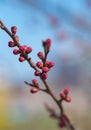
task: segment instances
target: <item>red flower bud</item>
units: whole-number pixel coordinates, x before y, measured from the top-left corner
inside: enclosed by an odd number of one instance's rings
[[[51,39],[49,38],[47,39],[44,41],[43,39],[42,43],[44,48],[47,49],[48,52],[51,46]]]
[[[67,102],[71,102],[72,101],[71,97],[68,97],[64,100]]]
[[[42,70],[45,74],[46,73],[50,70],[48,67],[43,67]]]
[[[17,27],[16,26],[12,26],[11,28],[11,32],[15,34],[16,34],[17,30]]]
[[[27,46],[25,45],[21,46],[19,46],[20,51],[26,51],[27,50]]]
[[[45,58],[44,57],[43,52],[38,52],[37,56],[41,59]]]
[[[48,77],[49,76],[45,73],[44,72],[41,76],[42,81],[43,80],[46,80]]]
[[[9,41],[8,44],[9,47],[14,47],[15,45],[15,43],[11,41]]]
[[[45,41],[47,45],[48,48],[50,48],[52,40],[49,38],[47,39],[45,40],[47,41]]]
[[[34,86],[38,86],[38,82],[37,79],[33,79],[32,82]]]
[[[61,99],[65,99],[66,97],[67,96],[63,93],[60,93],[60,95]]]
[[[46,67],[50,68],[54,66],[54,62],[50,61],[51,62],[47,61],[46,60],[45,65]]]
[[[43,63],[41,62],[37,62],[36,65],[37,67],[42,68],[43,67]]]
[[[32,94],[38,92],[38,89],[36,88],[31,88],[30,91]]]
[[[50,68],[54,66],[54,62],[50,61],[52,62],[49,62],[49,66]]]
[[[65,88],[64,92],[66,95],[70,92],[70,88],[66,87],[68,88]]]
[[[16,49],[14,49],[13,52],[14,55],[16,55],[20,53],[20,51]]]
[[[22,62],[26,59],[22,56],[20,56],[19,59],[20,62]]]
[[[34,74],[36,76],[40,76],[41,73],[40,72],[36,70]]]
[[[49,61],[46,61],[45,64],[45,66],[49,67]]]
[[[31,53],[32,52],[32,48],[31,47],[27,47],[26,52],[27,53]]]

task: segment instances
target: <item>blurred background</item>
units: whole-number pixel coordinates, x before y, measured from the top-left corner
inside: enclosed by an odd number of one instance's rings
[[[37,56],[37,52],[42,50],[41,41],[49,37],[52,38],[52,45],[50,53],[48,59],[55,62],[54,68],[49,72],[49,76],[48,81],[56,95],[59,96],[59,92],[63,90],[66,87],[71,87],[72,103],[68,104],[64,104],[66,110],[72,118],[74,125],[78,128],[84,130],[91,130],[91,107],[90,103],[91,97],[91,51],[91,0],[45,0],[0,0],[0,18],[4,23],[9,30],[13,25],[17,26],[18,30],[17,34],[19,37],[21,45],[28,45],[32,47],[34,51],[30,54],[32,59],[35,63],[39,60]],[[42,130],[48,129],[57,130],[56,126],[57,122],[49,118],[43,104],[48,101],[52,105],[56,108],[56,106],[52,99],[45,94],[39,92],[38,94],[33,95],[29,93],[29,89],[24,83],[25,80],[30,82],[34,78],[33,71],[26,62],[22,63],[18,62],[18,57],[12,54],[12,48],[8,48],[8,41],[11,41],[10,37],[1,30],[0,31],[0,130],[9,130],[7,129],[14,130],[30,130],[28,129],[37,130]]]

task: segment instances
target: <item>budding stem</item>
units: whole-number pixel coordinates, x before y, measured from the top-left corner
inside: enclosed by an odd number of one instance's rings
[[[46,88],[45,90],[41,89],[39,90],[46,92],[51,96],[58,106],[60,110],[60,114],[61,112],[60,117],[60,118],[63,117],[66,123],[66,128],[69,130],[75,130],[74,126],[72,125],[70,120],[66,114],[65,115],[64,110],[62,104],[62,99],[61,101],[57,99],[56,95],[53,93],[50,87],[46,81],[47,80],[44,80],[40,78],[44,84]],[[0,28],[6,32],[12,39],[16,44],[19,49],[20,45],[19,41],[15,39],[15,35],[12,34],[3,23],[0,19]],[[29,58],[26,54],[22,52],[23,55],[25,59],[26,59],[30,66],[31,67],[35,70],[38,71],[38,69],[36,65],[32,62],[31,58]],[[45,57],[43,61],[43,65],[45,66],[45,61],[46,63],[47,56],[49,52],[48,50],[46,51],[44,47]],[[32,86],[33,86],[33,85],[25,81],[26,84]]]

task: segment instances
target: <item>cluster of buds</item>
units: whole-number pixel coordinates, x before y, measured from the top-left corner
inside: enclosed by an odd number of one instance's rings
[[[32,86],[33,86],[30,90],[30,91],[32,94],[38,92],[39,90],[39,84],[37,79],[33,79],[32,82]]]
[[[44,50],[44,54],[43,52],[38,52],[37,55],[41,61],[39,61],[36,63],[36,67],[37,66],[39,70],[36,70],[34,74],[36,75],[34,76],[41,76],[39,77],[43,80],[46,80],[48,78],[48,74],[47,74],[54,65],[54,62],[50,61],[46,61],[48,60],[46,58],[48,57],[46,57],[50,49],[51,43],[51,39],[49,38],[44,41],[42,41]]]
[[[36,65],[35,63],[36,68],[34,74],[36,76],[40,77],[41,80],[44,81],[48,78],[48,73],[53,66],[54,66],[54,62],[50,61],[47,61],[47,57],[49,50],[51,46],[51,39],[49,38],[44,41],[42,41],[44,50],[44,53],[40,51],[37,53],[37,55],[40,60],[41,61],[37,61]],[[30,90],[31,93],[35,93],[39,91],[39,90],[44,91],[46,91],[46,89],[42,89],[39,87],[39,83],[38,83],[37,79],[33,79],[32,82],[33,83],[26,83],[32,87]]]
[[[54,118],[58,120],[58,127],[63,128],[66,126],[66,116],[62,115],[61,116],[56,113],[52,106],[51,106],[47,104],[45,104],[45,107],[48,112],[49,112],[50,116],[50,117]]]
[[[24,81],[25,84],[30,86],[31,87],[30,92],[31,93],[33,94],[38,92],[39,91],[47,92],[47,90],[43,88],[41,88],[37,79],[33,79],[32,82],[33,83],[30,83],[26,81]]]
[[[36,75],[34,76],[41,76],[39,77],[43,80],[46,80],[48,77],[48,73],[53,66],[54,66],[54,62],[50,61],[48,62],[47,60],[44,65],[42,61],[38,61],[36,64],[36,66],[39,67],[37,68],[41,70],[36,70],[34,74]]]
[[[63,92],[61,94],[60,92],[61,101],[65,100],[67,102],[71,102],[71,97],[68,97],[69,91],[70,93],[70,88],[65,88]]]
[[[17,54],[21,55],[19,57],[19,61],[22,62],[25,60],[25,56],[26,56],[30,53],[32,52],[32,48],[28,46],[24,45],[20,45],[16,44],[17,43],[13,41],[9,41],[8,44],[9,47],[13,47],[17,46],[18,48],[19,49],[14,49],[13,52],[14,55],[19,55]],[[15,41],[19,41],[19,37],[16,35],[15,35],[17,31],[17,27],[16,26],[12,26],[11,28],[11,32],[13,37]]]
[[[25,60],[28,61],[29,65],[35,70],[34,74],[35,76],[39,76],[40,78],[43,82],[45,86],[45,89],[43,89],[41,88],[37,79],[33,79],[31,84],[30,82],[29,84],[26,80],[25,83],[30,86],[31,86],[30,92],[33,93],[35,93],[39,91],[40,90],[48,93],[53,99],[58,106],[60,110],[60,114],[58,115],[53,108],[47,105],[45,105],[47,110],[50,114],[51,117],[58,119],[59,123],[58,124],[60,128],[66,127],[71,130],[75,130],[74,126],[71,123],[69,119],[65,114],[62,103],[63,101],[70,102],[71,102],[71,97],[68,96],[69,92],[70,92],[70,88],[65,88],[63,92],[61,93],[60,94],[60,100],[55,96],[47,82],[45,80],[47,79],[48,75],[48,73],[53,66],[54,66],[54,62],[50,61],[47,60],[47,56],[50,50],[51,45],[51,41],[52,42],[50,38],[47,39],[42,41],[42,44],[44,49],[44,53],[40,51],[38,52],[37,56],[39,57],[40,61],[39,61],[35,64],[30,60],[32,59],[28,57],[28,54],[32,52],[32,48],[28,46],[24,45],[20,45],[19,41],[19,37],[16,35],[17,31],[17,27],[16,26],[12,26],[10,31],[6,28],[2,21],[0,19],[0,28],[4,30],[12,39],[13,40],[8,42],[8,46],[12,48],[15,47],[17,47],[17,49],[14,49],[13,52],[14,55],[19,55],[19,61],[22,62]]]
[[[42,41],[42,44],[44,49],[44,53],[39,51],[37,54],[37,55],[41,61],[38,61],[35,65],[35,67],[38,69],[35,69],[34,75],[37,76],[39,76],[42,81],[43,79],[43,81],[47,79],[48,77],[48,73],[53,66],[54,66],[54,62],[50,61],[47,61],[47,56],[50,50],[51,45],[51,41],[52,42],[50,38],[47,39]],[[13,47],[18,47],[18,48],[13,50],[13,54],[15,55],[19,55],[19,61],[22,62],[26,60],[26,57],[28,57],[28,54],[32,52],[32,48],[28,46],[24,45],[20,45],[19,42],[19,38],[16,34],[17,32],[17,28],[16,26],[12,26],[11,28],[11,32],[13,40],[14,41],[9,41],[8,44],[8,46],[12,48]],[[35,78],[32,82],[33,83],[29,86],[32,86],[32,89],[30,91],[31,93],[35,93],[39,91],[38,82]]]
[[[26,81],[24,81],[25,84],[31,86],[29,87],[33,87],[30,89],[30,93],[34,94],[35,93],[39,91],[40,90],[38,80],[37,79],[33,79],[32,82],[33,83],[30,83]]]
[[[64,113],[63,106],[62,108],[62,103],[63,101],[70,102],[71,102],[71,97],[68,96],[70,91],[70,88],[68,87],[64,89],[63,92],[60,93],[60,96],[61,100],[60,98],[59,103],[61,107],[62,112],[61,110],[61,115],[58,115],[53,108],[52,108],[48,105],[46,105],[46,108],[50,114],[51,117],[54,118],[58,119],[58,126],[61,128],[67,127],[65,126],[68,124],[69,120],[65,114]],[[72,130],[73,130],[73,129],[72,128]]]

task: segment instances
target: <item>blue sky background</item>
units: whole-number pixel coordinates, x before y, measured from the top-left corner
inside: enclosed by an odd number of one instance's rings
[[[89,23],[91,22],[90,17],[91,19],[91,10],[86,3],[86,0],[58,0],[34,0],[32,6],[28,0],[0,0],[0,18],[10,30],[11,26],[16,25],[18,29],[17,35],[20,37],[20,43],[22,44],[26,44],[32,46],[33,50],[33,52],[31,56],[35,63],[37,59],[38,60],[37,56],[37,52],[41,50],[42,50],[41,44],[41,40],[50,37],[52,38],[53,43],[49,57],[49,59],[56,61],[57,57],[63,57],[61,56],[65,53],[63,52],[68,52],[73,59],[72,63],[73,62],[75,63],[79,61],[79,57],[82,53],[73,43],[75,38],[79,35],[81,38],[82,36],[85,41],[90,41],[90,35],[89,30],[85,30],[79,26],[75,25],[74,22],[73,15],[74,17],[76,16],[80,18],[85,18]],[[30,68],[29,70],[29,66],[26,62],[22,63],[18,63],[18,56],[14,56],[12,53],[13,49],[9,48],[8,48],[7,44],[10,39],[10,37],[1,30],[0,31],[0,70],[2,73],[2,69],[7,70],[8,68],[8,76],[13,79],[15,80],[19,79],[20,80],[24,80],[26,76],[30,78],[32,76],[31,73],[33,72]],[[61,41],[57,40],[56,35],[58,30],[61,30],[66,31],[69,35],[69,39],[65,41]],[[51,14],[57,17],[59,25],[55,27],[51,25],[49,20],[48,19],[48,15]],[[60,59],[60,64],[61,62],[61,58]]]

